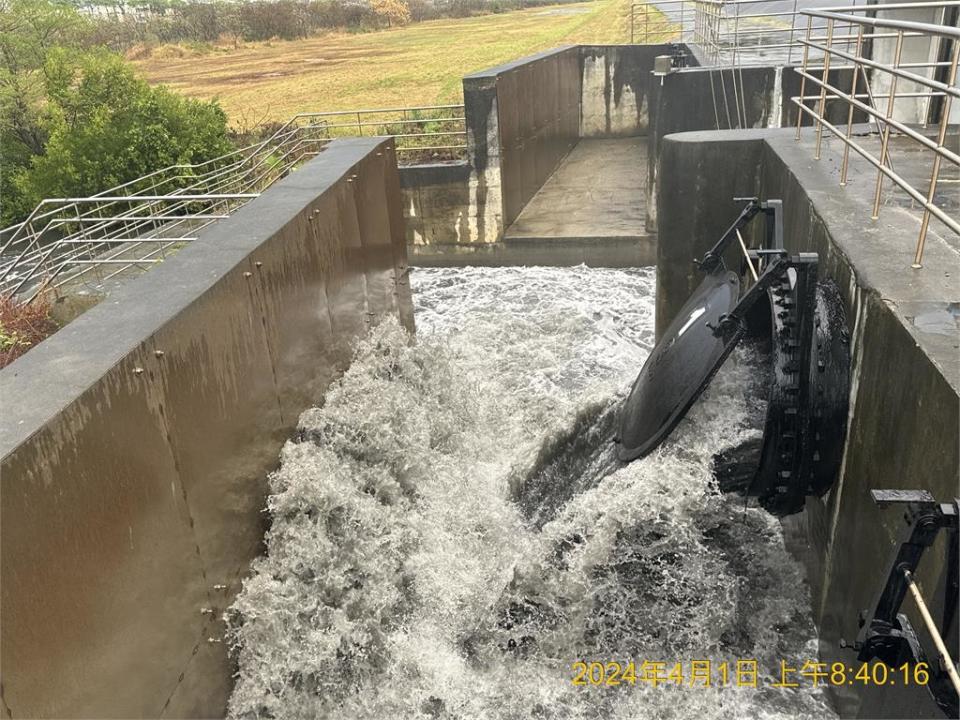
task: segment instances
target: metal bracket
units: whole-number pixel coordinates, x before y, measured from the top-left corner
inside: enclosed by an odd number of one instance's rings
[[[861,661],[879,660],[893,669],[907,661],[926,662],[927,657],[915,631],[904,614],[899,612],[904,599],[913,582],[912,577],[924,553],[934,542],[942,529],[949,533],[947,581],[945,589],[944,614],[940,628],[928,628],[936,644],[954,621],[960,596],[956,567],[960,501],[937,503],[927,490],[871,490],[871,496],[878,507],[905,506],[904,519],[907,523],[898,548],[889,566],[885,583],[874,602],[872,614],[861,619],[859,634],[853,648]],[[935,702],[950,717],[958,717],[958,694],[950,677],[951,668],[931,668],[931,680],[927,686]],[[951,674],[956,678],[956,666]]]
[[[784,247],[783,236],[783,226],[782,201],[777,199],[764,202],[755,197],[735,197],[733,202],[746,203],[740,214],[732,224],[710,250],[706,252],[701,260],[696,263],[699,269],[706,273],[711,273],[723,267],[722,256],[729,244],[737,238],[738,232],[762,212],[765,216],[766,248],[776,252],[782,251]]]

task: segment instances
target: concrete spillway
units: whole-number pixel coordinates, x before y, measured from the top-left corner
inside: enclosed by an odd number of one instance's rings
[[[397,168],[392,142],[371,138],[335,141],[316,159],[0,372],[0,612],[0,715],[15,717],[216,717],[224,715],[274,717],[824,717],[831,711],[809,683],[795,690],[770,687],[779,663],[853,661],[849,649],[900,532],[900,516],[876,509],[869,492],[879,486],[927,490],[939,500],[956,494],[960,361],[956,301],[957,244],[930,231],[923,271],[913,272],[903,238],[915,235],[919,214],[894,198],[878,222],[869,220],[874,183],[854,159],[847,188],[838,187],[839,148],[825,139],[822,161],[814,162],[811,132],[747,130],[795,123],[800,76],[790,68],[746,67],[738,75],[742,118],[719,115],[737,99],[713,88],[714,68],[685,67],[660,78],[649,72],[667,46],[580,46],[552,51],[464,78],[468,161]],[[710,478],[713,453],[760,434],[754,360],[739,350],[665,445],[627,468],[610,451],[616,409],[654,342],[654,321],[662,334],[700,279],[692,263],[731,221],[736,196],[784,199],[786,249],[817,253],[852,325],[849,431],[835,488],[784,524],[718,493]],[[826,690],[843,717],[932,716],[927,689],[847,685]],[[681,663],[687,683],[599,688],[572,684],[574,661]],[[512,269],[415,271],[417,342],[398,326],[413,330],[407,255],[416,263],[642,265],[656,250],[656,302],[652,271]],[[760,687],[689,687],[692,660],[715,663],[757,660]],[[622,195],[579,193],[570,180],[588,159],[619,187]],[[933,555],[917,573],[941,617],[947,564]],[[607,237],[580,223],[587,199],[630,226]],[[555,233],[518,232],[551,212],[578,222]],[[896,154],[897,172],[923,177],[918,157]],[[805,574],[784,550],[784,534],[805,560]],[[616,159],[587,150],[632,147]]]
[[[769,514],[717,493],[709,470],[713,452],[759,431],[755,421],[761,401],[745,389],[754,370],[749,353],[738,354],[660,453],[626,467],[605,461],[611,450],[609,411],[618,405],[653,342],[653,271],[565,270],[540,268],[416,270],[412,278],[418,333],[416,345],[390,320],[362,344],[351,367],[318,407],[302,414],[297,441],[288,443],[271,484],[269,545],[232,608],[232,636],[239,649],[239,677],[229,708],[234,717],[597,717],[829,717],[824,695],[808,686],[794,691],[770,687],[782,659],[799,666],[817,654],[803,569],[785,552],[780,526]],[[714,662],[714,687],[672,686],[577,687],[571,664],[578,660],[680,663],[688,674],[693,659]],[[761,687],[720,687],[720,663],[757,660]]]

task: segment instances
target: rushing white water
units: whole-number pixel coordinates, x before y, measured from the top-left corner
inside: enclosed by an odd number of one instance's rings
[[[298,440],[283,448],[281,469],[271,478],[269,552],[258,560],[228,616],[240,670],[229,708],[233,717],[306,718],[699,718],[832,716],[821,693],[808,682],[796,690],[770,687],[782,659],[795,667],[816,656],[806,585],[800,568],[786,552],[777,520],[716,491],[709,468],[713,453],[755,432],[762,404],[748,393],[749,354],[736,353],[670,439],[653,455],[624,467],[612,460],[614,413],[652,345],[654,280],[652,270],[603,270],[582,268],[418,269],[413,274],[417,327],[415,343],[390,319],[360,345],[350,370],[329,390],[323,406],[303,413]],[[605,662],[650,661],[681,662],[688,676],[691,660],[758,660],[761,687],[718,687],[681,685],[574,686],[571,663],[580,660]]]

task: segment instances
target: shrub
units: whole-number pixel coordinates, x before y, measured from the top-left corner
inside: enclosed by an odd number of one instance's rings
[[[225,112],[214,102],[203,102],[179,96],[162,87],[152,87],[135,75],[131,67],[117,56],[105,51],[77,53],[60,49],[50,52],[45,70],[46,96],[39,124],[46,138],[42,153],[34,155],[11,179],[11,189],[21,211],[31,208],[46,197],[85,196],[131,180],[169,165],[201,162],[230,151]]]
[[[57,330],[57,325],[50,315],[51,306],[47,296],[39,296],[32,302],[27,304],[9,295],[0,295],[0,368],[4,367],[22,355],[35,345]]]

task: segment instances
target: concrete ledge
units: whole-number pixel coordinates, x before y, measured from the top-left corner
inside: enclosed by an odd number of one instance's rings
[[[651,237],[640,238],[632,237],[616,238],[604,237],[600,238],[531,239],[527,238],[494,243],[469,245],[459,244],[420,245],[408,248],[411,265],[423,267],[508,266],[513,265],[567,267],[582,264],[592,267],[633,267],[654,265],[656,260],[656,239]]]
[[[465,162],[449,162],[417,165],[406,165],[399,168],[400,185],[402,189],[453,182],[467,182],[470,177],[470,165]]]
[[[396,314],[412,328],[398,177],[390,139],[358,139],[332,142],[324,152],[147,274],[128,282],[113,295],[0,372],[0,483],[0,550],[2,554],[0,656],[3,668],[2,701],[13,717],[222,717],[233,680],[224,644],[206,642],[223,634],[219,619],[263,542],[265,479],[302,410],[316,401],[349,361],[352,344],[379,315]]]
[[[505,63],[478,71],[464,76],[462,80],[472,82],[485,79],[494,79],[498,76],[515,70],[522,67],[566,52],[577,47],[576,45],[564,45],[527,56]]]

